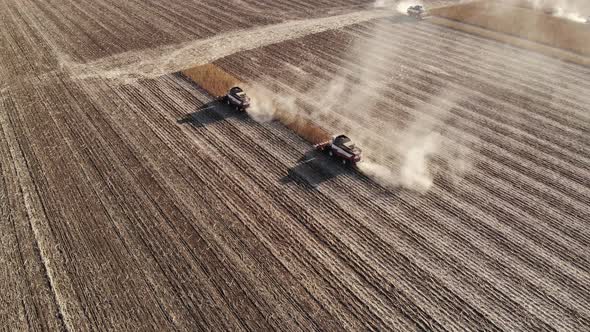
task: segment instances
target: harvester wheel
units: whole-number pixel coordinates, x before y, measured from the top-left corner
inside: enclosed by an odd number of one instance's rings
[[[347,160],[346,159],[342,159],[342,165],[346,165],[347,164]]]
[[[333,152],[330,150],[329,149],[328,154],[331,158],[333,156]]]

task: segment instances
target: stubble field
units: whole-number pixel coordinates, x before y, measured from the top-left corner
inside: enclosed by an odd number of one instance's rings
[[[430,330],[581,331],[590,328],[590,185],[590,113],[590,69],[429,23],[412,21],[374,7],[372,1],[180,1],[19,1],[1,0],[0,5],[0,235],[0,327],[12,330]],[[387,170],[357,172],[319,156],[309,160],[311,145],[278,122],[260,122],[216,103],[213,97],[176,71],[211,61],[245,82],[264,86],[275,95],[293,97],[297,109],[327,128],[352,133],[371,160]],[[399,149],[381,149],[410,138],[404,147],[422,148],[437,140],[427,159],[432,185],[422,192],[395,180],[403,174],[404,162],[395,156]],[[408,128],[424,125],[425,129],[407,136]]]

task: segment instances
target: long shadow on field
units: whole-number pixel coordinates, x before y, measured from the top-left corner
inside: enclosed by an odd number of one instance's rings
[[[204,127],[211,124],[222,121],[229,118],[246,118],[245,113],[237,111],[234,109],[218,101],[211,101],[200,107],[197,111],[186,114],[177,120],[177,123],[182,124],[190,124],[196,127]]]
[[[293,182],[298,184],[309,190],[314,190],[322,183],[341,175],[346,174],[354,174],[355,170],[350,167],[341,165],[338,161],[316,150],[312,150],[307,152],[303,157],[298,160],[297,164],[288,170],[288,174],[279,181],[284,184]]]

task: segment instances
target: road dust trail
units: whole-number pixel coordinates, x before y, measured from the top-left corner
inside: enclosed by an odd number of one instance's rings
[[[317,33],[392,15],[392,11],[378,10],[366,10],[340,15],[315,19],[291,21],[244,30],[240,30],[218,35],[210,38],[198,40],[152,49],[127,52],[94,61],[86,64],[73,62],[65,56],[61,56],[61,62],[62,68],[69,71],[74,78],[87,78],[98,77],[126,81],[130,81],[140,78],[154,78],[194,66],[209,63],[223,57],[239,52],[253,49]]]

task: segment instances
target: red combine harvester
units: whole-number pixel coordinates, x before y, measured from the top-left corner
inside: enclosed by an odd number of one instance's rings
[[[361,149],[357,148],[351,140],[347,136],[343,135],[337,135],[330,140],[314,145],[314,148],[320,151],[326,151],[331,157],[335,157],[340,159],[344,165],[349,164],[354,165],[361,160]]]

